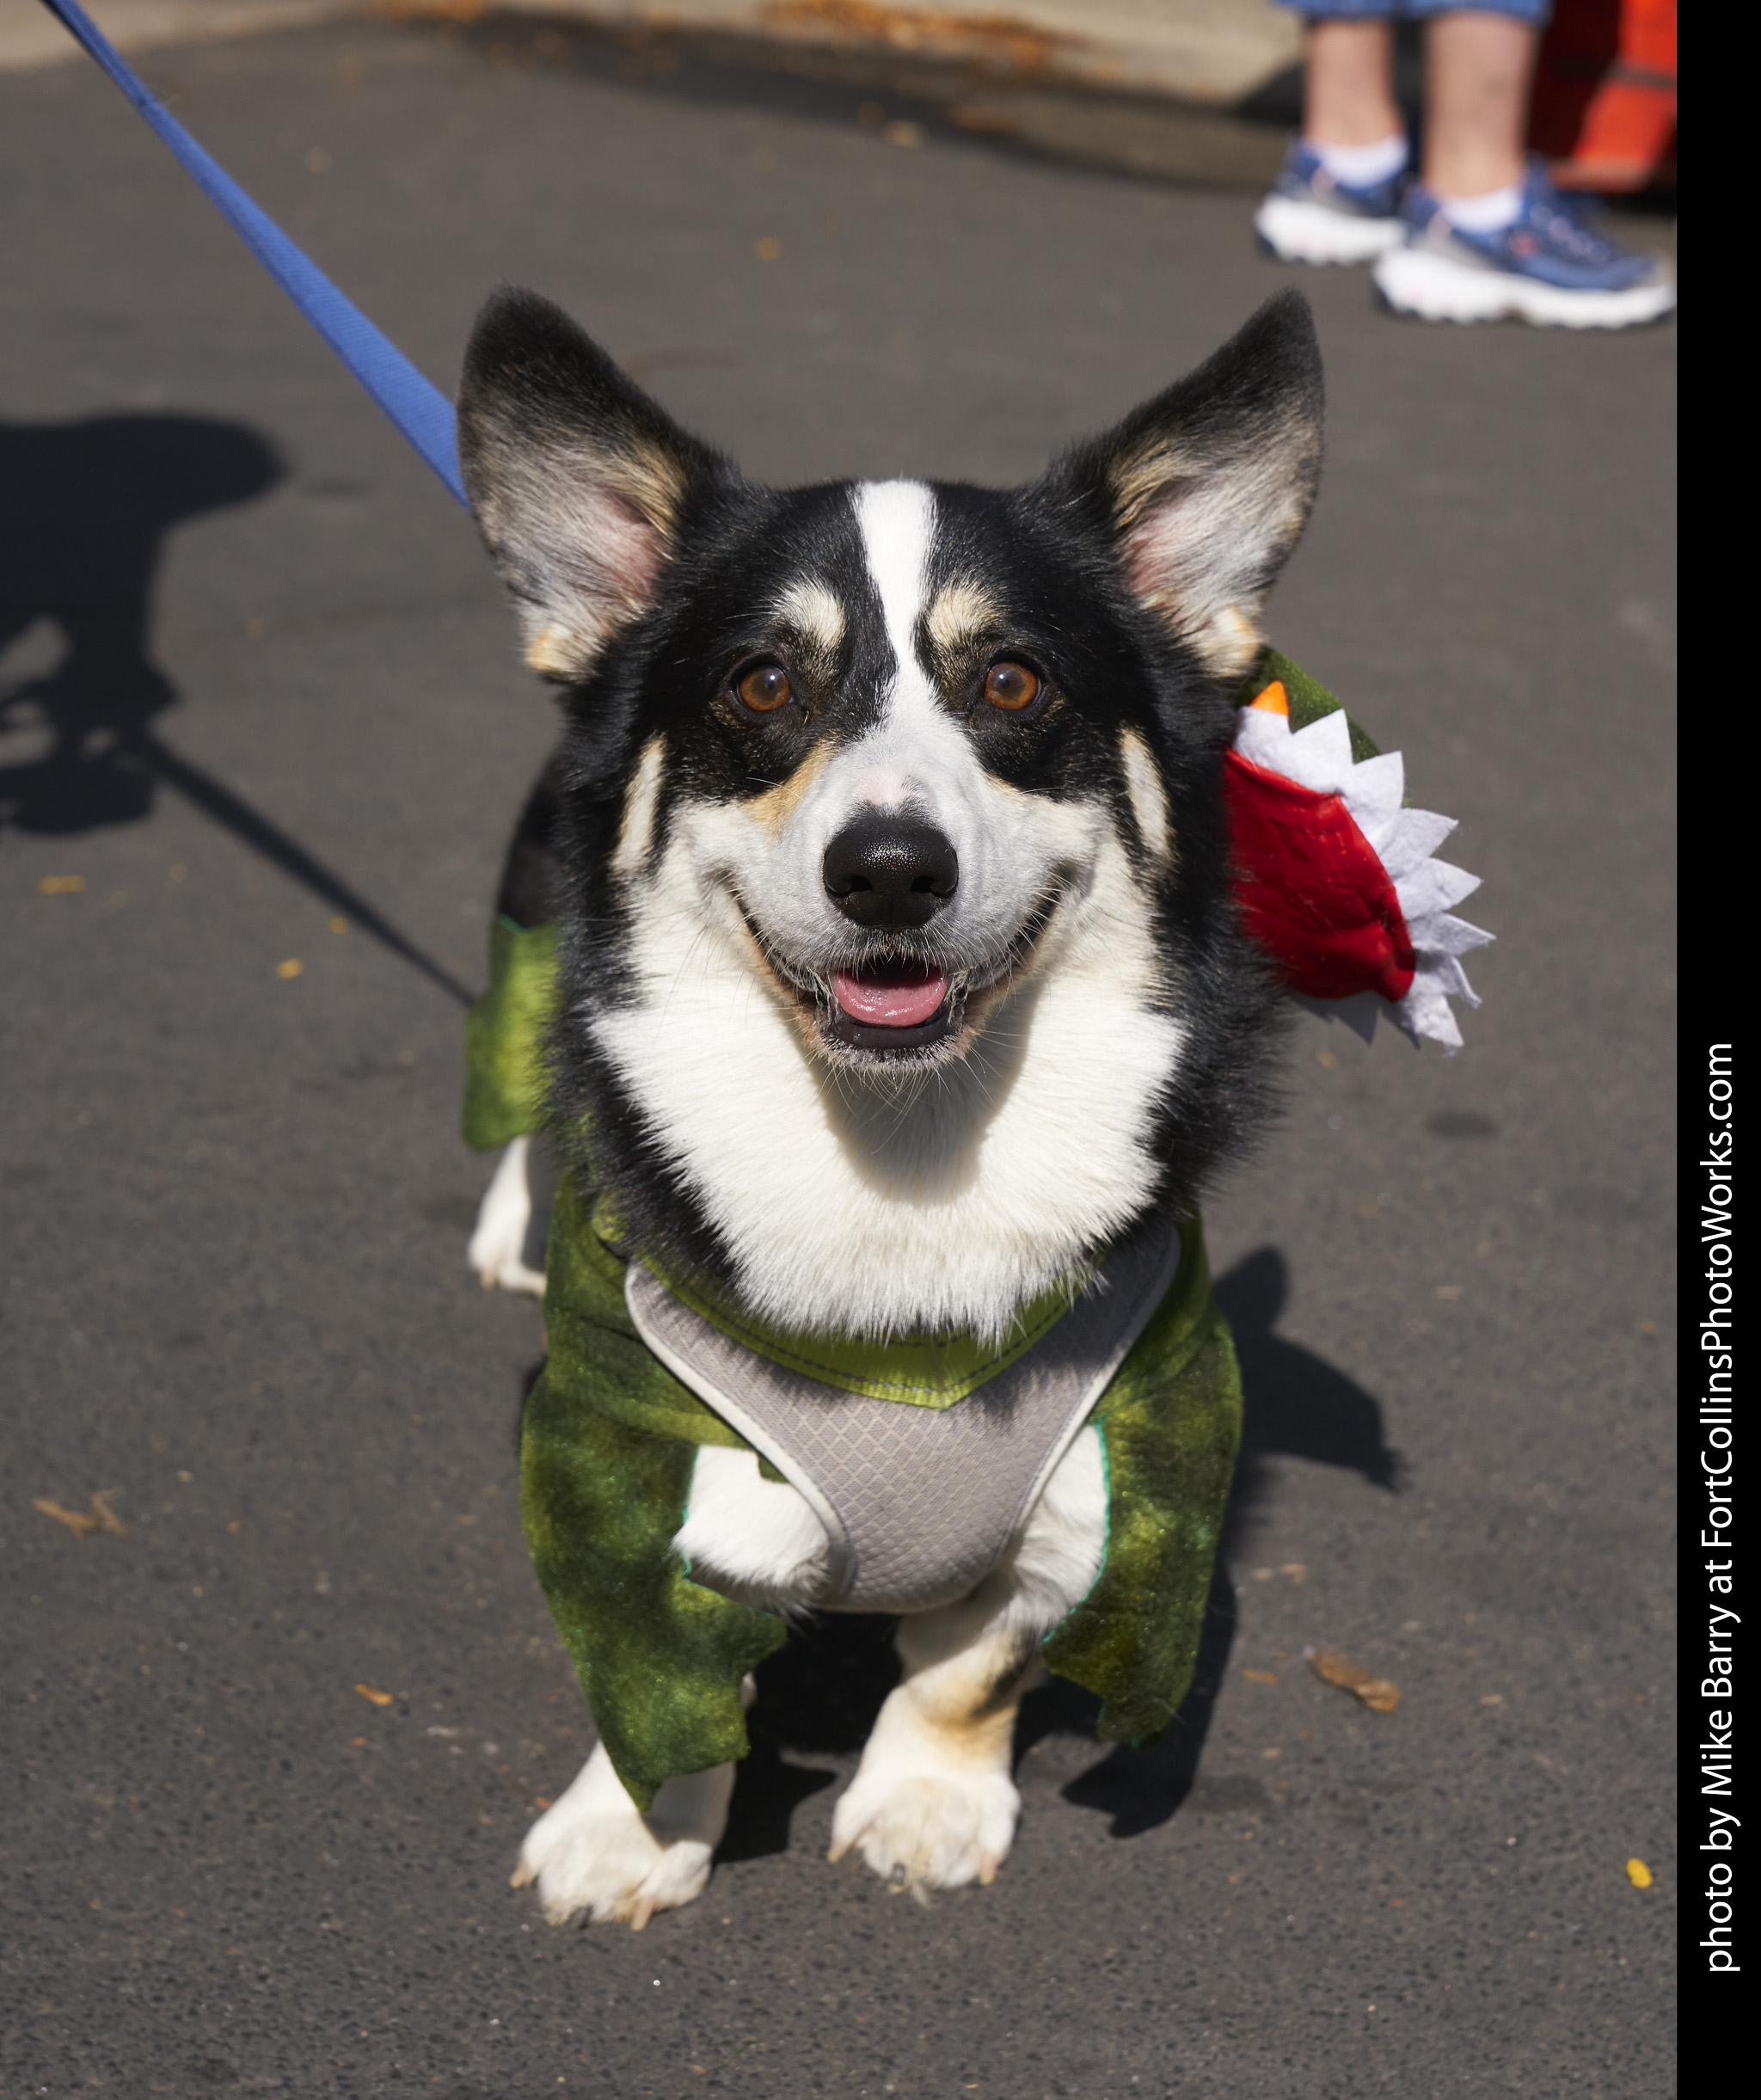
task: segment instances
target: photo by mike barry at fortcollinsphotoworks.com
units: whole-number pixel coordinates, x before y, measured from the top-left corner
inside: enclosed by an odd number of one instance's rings
[[[1699,1321],[1700,1382],[1697,1460],[1706,1497],[1697,1528],[1697,1551],[1706,1582],[1708,1609],[1704,1649],[1699,1659],[1697,1754],[1702,1813],[1695,1844],[1704,1864],[1703,1928],[1697,1937],[1703,1972],[1737,1974],[1742,1968],[1735,1918],[1735,1855],[1741,1823],[1735,1799],[1735,1644],[1740,1618],[1735,1603],[1733,1264],[1733,1058],[1732,1045],[1715,1043],[1708,1050],[1707,1133],[1699,1166],[1703,1177],[1699,1221],[1705,1295]]]

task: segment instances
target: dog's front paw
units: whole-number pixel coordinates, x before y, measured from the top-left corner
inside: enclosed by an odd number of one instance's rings
[[[836,1863],[854,1847],[870,1868],[893,1887],[950,1888],[976,1882],[989,1885],[1010,1848],[1020,1810],[1020,1796],[1006,1773],[914,1771],[862,1770],[835,1808],[831,1859]]]
[[[535,1885],[547,1921],[560,1926],[578,1919],[627,1922],[639,1931],[656,1912],[682,1906],[700,1895],[709,1879],[713,1852],[725,1825],[733,1779],[732,1765],[665,1783],[645,1818],[625,1791],[603,1749],[597,1748],[571,1787],[528,1832],[511,1885]]]
[[[578,1919],[627,1923],[641,1931],[656,1911],[679,1907],[700,1895],[709,1879],[713,1846],[688,1838],[662,1845],[632,1805],[623,1813],[567,1816],[559,1803],[529,1831],[512,1881],[513,1887],[535,1885],[546,1920],[562,1926]]]

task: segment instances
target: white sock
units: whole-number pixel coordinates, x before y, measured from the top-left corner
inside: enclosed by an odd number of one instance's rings
[[[1453,225],[1463,230],[1484,235],[1501,230],[1515,223],[1522,209],[1524,191],[1522,184],[1513,184],[1468,198],[1439,198],[1444,214]]]
[[[1323,168],[1335,181],[1353,188],[1365,188],[1390,181],[1407,167],[1410,153],[1405,133],[1397,132],[1384,141],[1365,147],[1340,147],[1305,139],[1304,144],[1318,157]]]

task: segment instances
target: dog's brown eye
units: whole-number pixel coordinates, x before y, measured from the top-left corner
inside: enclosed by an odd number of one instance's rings
[[[767,664],[755,666],[740,679],[736,690],[742,703],[754,711],[763,713],[773,711],[785,704],[793,695],[788,677],[778,665]]]
[[[1018,662],[1005,661],[994,664],[986,673],[982,696],[989,703],[1008,711],[1020,711],[1032,703],[1040,691],[1040,681],[1034,672]]]

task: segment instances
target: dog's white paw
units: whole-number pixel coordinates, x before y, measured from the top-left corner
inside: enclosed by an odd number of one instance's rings
[[[531,1139],[523,1135],[512,1140],[503,1153],[481,1203],[466,1256],[487,1288],[497,1287],[542,1296],[545,1286],[544,1273],[530,1266],[526,1258],[535,1212],[529,1167]]]
[[[1011,1847],[1020,1809],[1020,1796],[1006,1773],[942,1771],[905,1771],[893,1766],[860,1773],[836,1806],[830,1857],[835,1863],[854,1848],[874,1871],[895,1888],[950,1888],[976,1882],[989,1885]]]
[[[511,1885],[535,1885],[547,1921],[559,1926],[578,1919],[627,1922],[640,1931],[656,1912],[684,1905],[700,1895],[709,1879],[713,1851],[725,1826],[734,1773],[731,1764],[664,1784],[646,1818],[627,1794],[603,1749],[597,1747],[574,1784],[528,1832]]]

